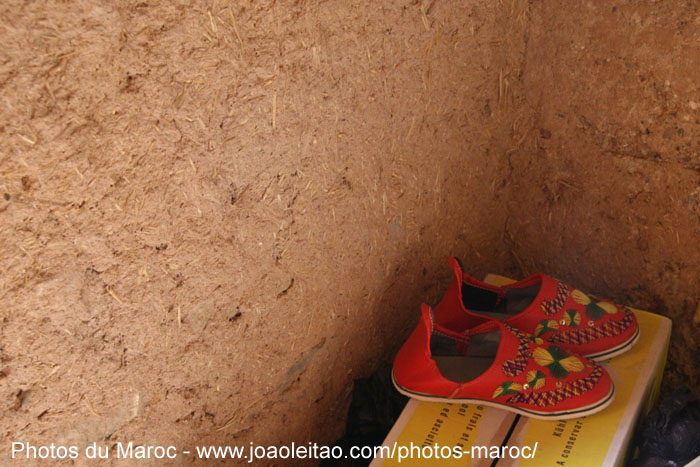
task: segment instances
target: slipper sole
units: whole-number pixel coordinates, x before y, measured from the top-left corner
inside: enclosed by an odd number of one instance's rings
[[[636,343],[639,339],[640,333],[639,327],[637,327],[636,333],[625,342],[614,348],[606,350],[597,354],[585,355],[585,357],[591,360],[598,361],[604,361],[620,355],[630,350]]]
[[[532,418],[544,420],[563,420],[587,416],[601,411],[611,404],[614,398],[615,391],[613,385],[607,396],[595,403],[575,410],[554,412],[539,412],[512,406],[492,401],[478,399],[464,398],[459,399],[455,398],[451,399],[444,397],[418,393],[405,389],[396,382],[393,371],[392,372],[392,381],[396,389],[403,395],[426,402],[457,403],[463,403],[483,405],[506,410],[512,412]]]

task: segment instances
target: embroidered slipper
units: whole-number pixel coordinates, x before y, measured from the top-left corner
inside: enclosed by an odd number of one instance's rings
[[[498,320],[491,320],[460,333],[444,328],[435,322],[433,312],[427,305],[423,305],[421,321],[395,358],[392,377],[395,386],[402,394],[425,401],[481,404],[504,409],[534,418],[556,420],[586,416],[602,410],[610,404],[614,397],[614,386],[608,373],[597,363],[566,351],[558,345],[549,343],[514,328]]]
[[[455,278],[442,301],[436,308],[435,315],[438,323],[457,332],[465,330],[490,319],[498,319],[511,326],[555,344],[568,351],[599,361],[608,359],[628,351],[638,341],[639,329],[635,315],[630,309],[584,293],[544,274],[535,274],[523,280],[501,287],[488,284],[465,274],[458,259],[450,257],[449,262],[455,273]]]

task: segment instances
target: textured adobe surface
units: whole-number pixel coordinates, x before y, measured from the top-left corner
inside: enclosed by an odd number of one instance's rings
[[[508,158],[511,169],[508,231],[512,234],[522,271],[544,270],[596,294],[672,317],[674,328],[665,384],[670,388],[683,383],[697,388],[700,383],[696,357],[700,352],[700,102],[700,6],[692,2],[619,3],[614,7],[581,2],[546,1],[533,4],[526,57],[522,73],[522,105],[529,110],[530,124],[521,148]]]
[[[194,7],[188,2],[11,2],[0,5],[0,255],[4,272],[0,278],[0,438],[40,442],[131,441],[165,445],[331,442],[341,433],[353,378],[366,375],[391,356],[416,321],[421,300],[434,304],[451,277],[444,256],[457,253],[474,275],[497,271],[515,276],[542,270],[599,295],[672,316],[675,326],[666,384],[698,384],[700,268],[700,65],[698,5],[677,1],[597,7],[593,3],[555,1],[435,2],[213,2]]]
[[[456,251],[480,274],[506,268],[511,260],[502,243],[506,204],[503,154],[508,148],[513,92],[501,70],[522,57],[524,36],[505,32],[526,25],[525,4],[485,7],[476,2],[438,2],[432,7],[404,1],[381,8],[370,2],[216,2],[195,8],[184,2],[54,2],[47,4],[5,1],[2,8],[0,202],[2,388],[0,438],[42,442],[130,441],[170,445],[303,442],[329,443],[341,434],[352,378],[366,375],[391,356],[417,318],[421,300],[435,301],[450,275],[444,257]]]

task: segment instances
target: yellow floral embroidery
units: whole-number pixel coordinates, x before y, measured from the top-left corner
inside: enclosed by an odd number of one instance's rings
[[[553,363],[554,359],[550,352],[540,346],[533,351],[533,357],[538,365],[543,366],[547,366]]]
[[[542,388],[545,384],[545,375],[541,371],[537,370],[530,370],[527,374],[527,379],[528,383],[532,389],[538,389]]]
[[[538,365],[548,368],[552,376],[558,379],[566,378],[570,372],[581,372],[584,368],[584,364],[580,359],[569,354],[560,347],[556,345],[551,345],[546,349],[539,347],[533,351],[533,358]]]
[[[560,361],[560,363],[567,371],[572,372],[579,372],[583,370],[584,366],[581,360],[574,356],[570,356]]]
[[[493,400],[503,395],[515,394],[523,389],[522,385],[512,382],[506,382],[501,385],[497,387],[492,396]]]
[[[591,300],[586,294],[581,291],[577,289],[576,289],[570,293],[575,302],[581,305],[588,305],[591,301]]]
[[[556,320],[542,320],[536,327],[534,331],[534,335],[538,337],[539,336],[545,333],[559,328],[559,324]]]
[[[606,313],[610,314],[614,314],[618,311],[617,307],[613,304],[609,302],[600,301],[599,303],[598,301],[598,306],[603,309]]]

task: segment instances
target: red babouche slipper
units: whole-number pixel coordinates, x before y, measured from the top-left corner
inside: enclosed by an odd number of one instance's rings
[[[424,304],[420,323],[396,356],[393,368],[393,382],[400,393],[422,400],[442,402],[473,403],[501,408],[534,418],[553,420],[573,418],[592,414],[602,410],[613,401],[614,387],[609,375],[599,364],[580,356],[567,352],[559,346],[527,334],[498,320],[488,320],[473,328],[458,333],[434,322],[433,311]]]
[[[535,274],[523,280],[501,287],[488,284],[465,274],[458,259],[450,257],[449,262],[455,273],[455,277],[444,298],[434,311],[438,323],[444,327],[460,332],[479,324],[489,319],[494,319],[555,344],[566,350],[594,360],[605,360],[628,351],[639,338],[639,329],[635,315],[630,309],[586,294],[544,274]]]

